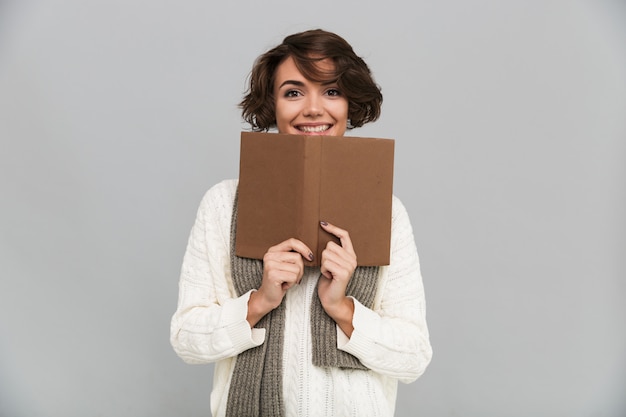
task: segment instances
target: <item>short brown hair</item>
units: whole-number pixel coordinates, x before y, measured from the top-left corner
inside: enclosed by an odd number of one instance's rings
[[[336,82],[340,90],[348,102],[348,110],[349,128],[358,127],[378,119],[381,111],[382,99],[380,88],[374,81],[369,68],[362,58],[356,55],[351,46],[340,36],[320,29],[316,29],[290,35],[285,38],[282,43],[257,58],[250,74],[248,90],[240,104],[243,119],[256,131],[266,131],[276,125],[274,95],[275,70],[287,57],[292,57],[298,69],[306,78],[316,82]],[[331,73],[322,71],[316,63],[325,59],[332,59],[335,68]]]

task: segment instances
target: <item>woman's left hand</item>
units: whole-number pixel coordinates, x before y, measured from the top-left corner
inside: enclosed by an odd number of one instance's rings
[[[327,314],[337,323],[349,338],[353,330],[352,321],[354,310],[354,304],[351,298],[346,296],[346,288],[357,266],[357,258],[348,232],[336,226],[325,222],[320,222],[323,229],[339,238],[341,245],[332,241],[328,243],[321,256],[321,276],[318,283],[318,294],[322,305]]]

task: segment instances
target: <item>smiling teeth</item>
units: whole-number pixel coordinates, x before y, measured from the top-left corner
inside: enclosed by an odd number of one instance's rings
[[[329,129],[331,125],[321,125],[319,126],[300,126],[299,129],[304,132],[311,133],[317,133],[325,131]]]

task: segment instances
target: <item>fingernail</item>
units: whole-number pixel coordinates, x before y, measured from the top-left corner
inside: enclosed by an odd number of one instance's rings
[[[323,226],[327,226],[329,224],[327,222],[323,221],[322,221],[319,223]]]
[[[312,261],[313,261],[314,257],[313,253],[310,252],[308,256],[309,260]]]

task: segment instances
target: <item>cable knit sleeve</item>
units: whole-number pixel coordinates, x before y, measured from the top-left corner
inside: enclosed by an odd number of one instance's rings
[[[375,372],[395,378],[405,383],[413,382],[423,373],[430,362],[432,354],[425,314],[425,299],[418,255],[411,226],[407,212],[400,200],[394,197],[393,203],[391,252],[390,265],[382,268],[378,291],[373,310],[366,308],[356,300],[353,321],[354,331],[349,339],[338,329],[338,348],[355,355],[366,366]]]
[[[265,336],[265,329],[251,329],[246,319],[247,311],[247,303],[250,293],[237,297],[231,283],[229,253],[230,226],[234,197],[236,190],[236,180],[222,181],[210,189],[205,195],[198,210],[196,219],[191,231],[183,261],[179,283],[179,293],[177,309],[171,320],[170,341],[175,351],[185,362],[195,364],[208,363],[235,356],[243,351],[263,343]]]

